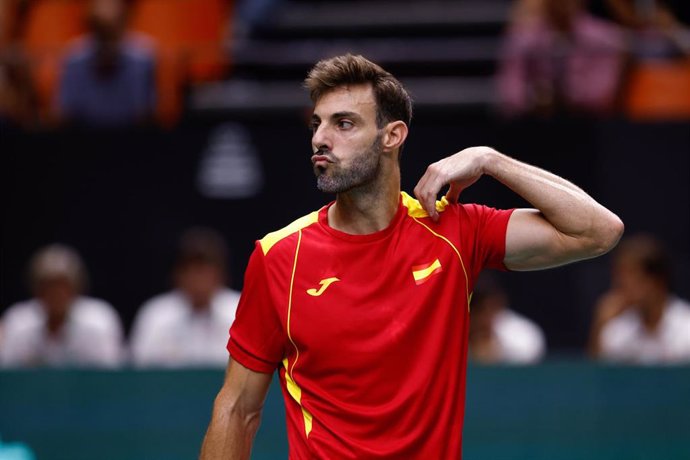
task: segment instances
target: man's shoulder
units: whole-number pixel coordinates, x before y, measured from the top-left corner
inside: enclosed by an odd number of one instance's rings
[[[95,52],[95,45],[93,39],[87,36],[81,36],[70,41],[66,46],[64,57],[64,62],[66,66],[83,65],[86,60],[87,61],[92,58]]]
[[[112,305],[104,300],[96,298],[84,296],[79,296],[74,302],[71,308],[70,321],[74,327],[84,331],[88,330],[103,333],[121,330],[121,323],[118,313]]]
[[[470,203],[461,203],[451,202],[444,196],[437,200],[435,204],[437,212],[442,215],[447,214],[452,214],[462,216],[466,219],[471,218],[479,214],[488,210],[493,210],[493,208],[482,204]],[[428,213],[424,209],[419,201],[405,192],[401,192],[403,206],[407,209],[407,215],[414,218],[425,218],[429,217]]]
[[[281,229],[271,232],[266,235],[258,242],[265,257],[271,250],[281,247],[281,243],[302,230],[307,228],[317,223],[319,218],[319,210],[312,212],[297,219]]]
[[[212,303],[212,308],[218,311],[222,314],[234,314],[240,298],[241,296],[241,292],[224,287],[215,294]]]
[[[635,307],[630,307],[625,311],[608,321],[604,326],[601,333],[603,337],[616,337],[614,338],[635,336],[639,333],[641,324],[641,319]]]
[[[18,302],[10,306],[1,317],[4,327],[16,326],[21,327],[31,327],[42,322],[45,315],[42,308],[36,299],[31,299]]]
[[[686,300],[676,296],[675,295],[669,303],[668,309],[668,313],[677,321],[682,321],[685,323],[690,323],[690,303]]]
[[[401,192],[402,205],[407,209],[407,216],[415,218],[425,218],[429,217],[428,213],[424,209],[419,201],[405,192]],[[440,214],[450,209],[450,204],[444,195],[440,200],[436,201],[436,209]]]
[[[73,306],[73,314],[80,318],[99,320],[112,320],[119,321],[119,318],[116,309],[108,302],[102,299],[85,296],[80,296],[75,299]]]
[[[155,316],[165,314],[169,314],[173,312],[181,314],[185,313],[185,305],[186,303],[183,296],[177,289],[158,294],[144,302],[140,308],[138,315],[147,314]]]

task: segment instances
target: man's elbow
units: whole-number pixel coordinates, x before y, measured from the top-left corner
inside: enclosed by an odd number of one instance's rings
[[[593,234],[591,248],[591,256],[596,257],[604,254],[613,249],[621,238],[624,232],[624,223],[616,214],[609,212],[607,216],[599,221]]]
[[[239,426],[244,432],[253,433],[258,429],[260,422],[263,404],[255,404],[249,405],[241,399],[221,393],[217,396],[214,409],[219,417],[227,419],[229,423]]]

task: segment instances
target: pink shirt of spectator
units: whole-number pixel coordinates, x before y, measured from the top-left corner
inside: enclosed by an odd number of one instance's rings
[[[625,61],[625,37],[622,31],[615,26],[584,13],[580,13],[572,19],[571,31],[567,33],[557,30],[541,18],[522,22],[511,27],[505,41],[498,77],[499,104],[503,112],[512,115],[527,113],[548,113],[559,110],[599,114],[610,112],[614,108]]]

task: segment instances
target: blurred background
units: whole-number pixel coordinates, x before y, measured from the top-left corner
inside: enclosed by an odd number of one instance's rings
[[[411,191],[428,164],[470,145],[485,144],[572,180],[621,217],[633,241],[621,253],[545,272],[494,274],[482,287],[499,295],[498,304],[477,310],[472,337],[465,439],[466,458],[690,459],[690,318],[690,234],[690,6],[681,0],[378,0],[345,2],[302,0],[0,0],[0,144],[4,193],[0,273],[0,443],[0,454],[46,459],[111,458],[191,458],[197,454],[226,357],[204,351],[223,347],[254,240],[329,202],[314,186],[307,121],[311,105],[300,83],[316,60],[347,52],[362,54],[399,77],[416,102],[411,132],[402,160],[403,190]],[[279,389],[273,387],[254,457],[285,458],[284,424]],[[505,208],[527,205],[518,196],[486,177],[462,194],[461,200]],[[621,332],[642,325],[637,335]]]

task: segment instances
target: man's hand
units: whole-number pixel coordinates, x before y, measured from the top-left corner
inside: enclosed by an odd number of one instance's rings
[[[621,293],[615,290],[611,290],[603,294],[599,299],[594,309],[590,332],[589,347],[588,345],[590,355],[594,357],[599,357],[601,353],[601,334],[603,329],[610,321],[624,312],[631,308],[632,303]]]
[[[470,147],[432,164],[427,169],[415,188],[414,193],[422,206],[434,222],[438,221],[439,216],[435,204],[438,193],[445,185],[450,185],[446,197],[449,202],[456,202],[461,192],[474,183],[484,174],[484,160],[487,154],[497,153],[494,149],[487,147]]]
[[[620,292],[613,290],[602,295],[597,303],[594,313],[594,323],[602,326],[628,309],[629,309],[632,303]]]

